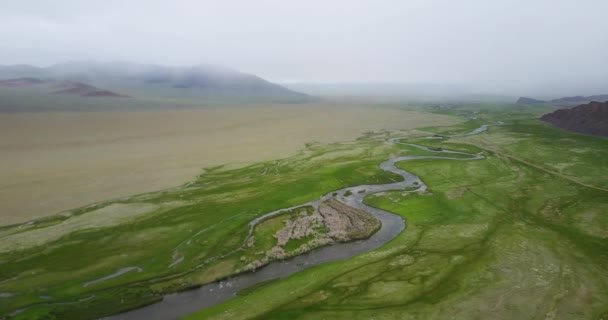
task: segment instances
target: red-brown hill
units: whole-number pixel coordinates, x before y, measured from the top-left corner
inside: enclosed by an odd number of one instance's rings
[[[79,82],[65,82],[58,86],[59,90],[54,91],[50,93],[57,94],[72,95],[86,97],[128,97],[108,90],[102,89],[89,85]]]
[[[608,137],[608,102],[601,102],[593,101],[588,104],[584,104],[570,109],[560,109],[542,116],[541,120],[552,124],[563,129],[575,132]]]

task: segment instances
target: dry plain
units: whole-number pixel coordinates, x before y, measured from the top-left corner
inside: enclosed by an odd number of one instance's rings
[[[230,163],[239,164],[285,157],[303,148],[305,143],[316,141],[327,142],[353,140],[366,131],[411,129],[415,127],[450,125],[460,121],[454,117],[376,106],[318,103],[298,105],[238,106],[215,108],[134,111],[7,113],[0,115],[0,220],[0,225],[14,224],[98,201],[177,186],[194,178],[205,167]]]

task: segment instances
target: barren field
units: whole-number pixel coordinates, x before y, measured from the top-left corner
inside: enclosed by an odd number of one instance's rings
[[[17,223],[102,200],[177,186],[191,180],[205,167],[231,163],[241,164],[284,157],[301,149],[305,143],[316,141],[327,142],[352,140],[367,131],[411,129],[415,127],[451,125],[460,121],[455,117],[381,107],[320,104],[308,104],[293,106],[239,106],[224,108],[186,109],[126,112],[68,112],[0,114],[0,225]]]

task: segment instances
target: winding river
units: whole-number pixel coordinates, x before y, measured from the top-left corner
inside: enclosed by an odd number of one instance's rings
[[[399,142],[399,138],[393,138],[386,141],[395,144],[404,145],[443,155],[431,156],[405,156],[392,158],[381,163],[380,169],[402,176],[404,181],[378,185],[362,185],[346,188],[328,193],[316,200],[296,206],[273,211],[253,220],[249,224],[249,235],[243,243],[250,237],[256,224],[268,218],[299,207],[310,206],[317,208],[319,204],[331,198],[335,198],[344,203],[353,207],[364,210],[372,214],[381,221],[381,229],[368,239],[345,243],[339,243],[315,249],[304,254],[281,261],[273,262],[254,272],[239,274],[225,280],[204,285],[196,289],[165,295],[162,301],[137,309],[105,318],[115,320],[129,319],[133,320],[176,319],[233,298],[238,291],[259,283],[270,280],[285,277],[302,270],[321,263],[344,259],[376,249],[399,234],[405,227],[405,223],[401,217],[393,213],[365,205],[362,200],[368,195],[388,191],[400,190],[410,192],[426,191],[427,187],[420,178],[404,170],[397,168],[395,164],[402,161],[424,159],[447,159],[459,161],[463,161],[483,159],[483,155],[446,150],[437,150],[414,144]],[[445,136],[438,135],[425,137],[431,139],[440,139],[450,137],[473,135],[488,130],[488,125],[484,125],[474,130],[464,134]]]

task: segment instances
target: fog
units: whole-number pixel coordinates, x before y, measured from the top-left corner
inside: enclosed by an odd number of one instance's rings
[[[0,11],[0,64],[31,64],[41,66],[72,60],[121,60],[170,65],[210,64],[227,66],[281,83],[416,83],[454,85],[478,93],[556,95],[608,93],[608,18],[608,0],[461,0],[356,1],[352,0],[258,1],[198,1],[110,0],[99,1],[57,0],[53,1],[21,0],[3,2]]]

